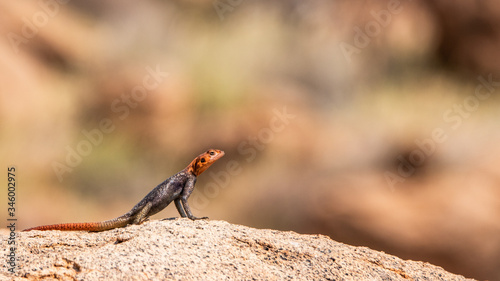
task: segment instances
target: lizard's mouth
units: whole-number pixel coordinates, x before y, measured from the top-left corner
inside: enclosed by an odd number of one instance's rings
[[[216,151],[219,152],[216,155],[211,157],[211,159],[215,160],[214,161],[219,159],[225,155],[225,152],[221,150]]]

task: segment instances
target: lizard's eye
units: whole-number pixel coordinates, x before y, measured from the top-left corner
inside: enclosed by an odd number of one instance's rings
[[[209,153],[211,156],[215,155],[215,152],[214,151],[210,151]]]
[[[206,162],[205,158],[203,158],[199,161],[202,163],[205,163]]]

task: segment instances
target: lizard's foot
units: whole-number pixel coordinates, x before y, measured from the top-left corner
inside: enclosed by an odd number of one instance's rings
[[[194,220],[201,220],[210,219],[207,217],[197,217],[191,216],[193,217],[189,217],[189,219]]]

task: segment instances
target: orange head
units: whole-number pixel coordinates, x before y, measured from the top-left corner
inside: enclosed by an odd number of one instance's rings
[[[216,161],[221,158],[225,154],[224,151],[216,149],[210,149],[205,152],[201,154],[197,157],[188,165],[187,170],[197,176],[199,175],[207,169]]]

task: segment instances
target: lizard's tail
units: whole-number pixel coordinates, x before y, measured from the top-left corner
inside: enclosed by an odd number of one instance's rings
[[[40,230],[42,231],[49,230],[74,231],[82,230],[89,231],[100,231],[100,223],[96,222],[93,222],[89,223],[71,223],[59,224],[47,225],[39,226],[23,230],[23,231]]]
[[[98,232],[125,226],[129,223],[129,219],[122,216],[111,220],[100,222],[69,223],[61,224],[46,225],[29,228],[22,231],[40,230],[41,231],[51,230],[72,231],[87,231]]]

